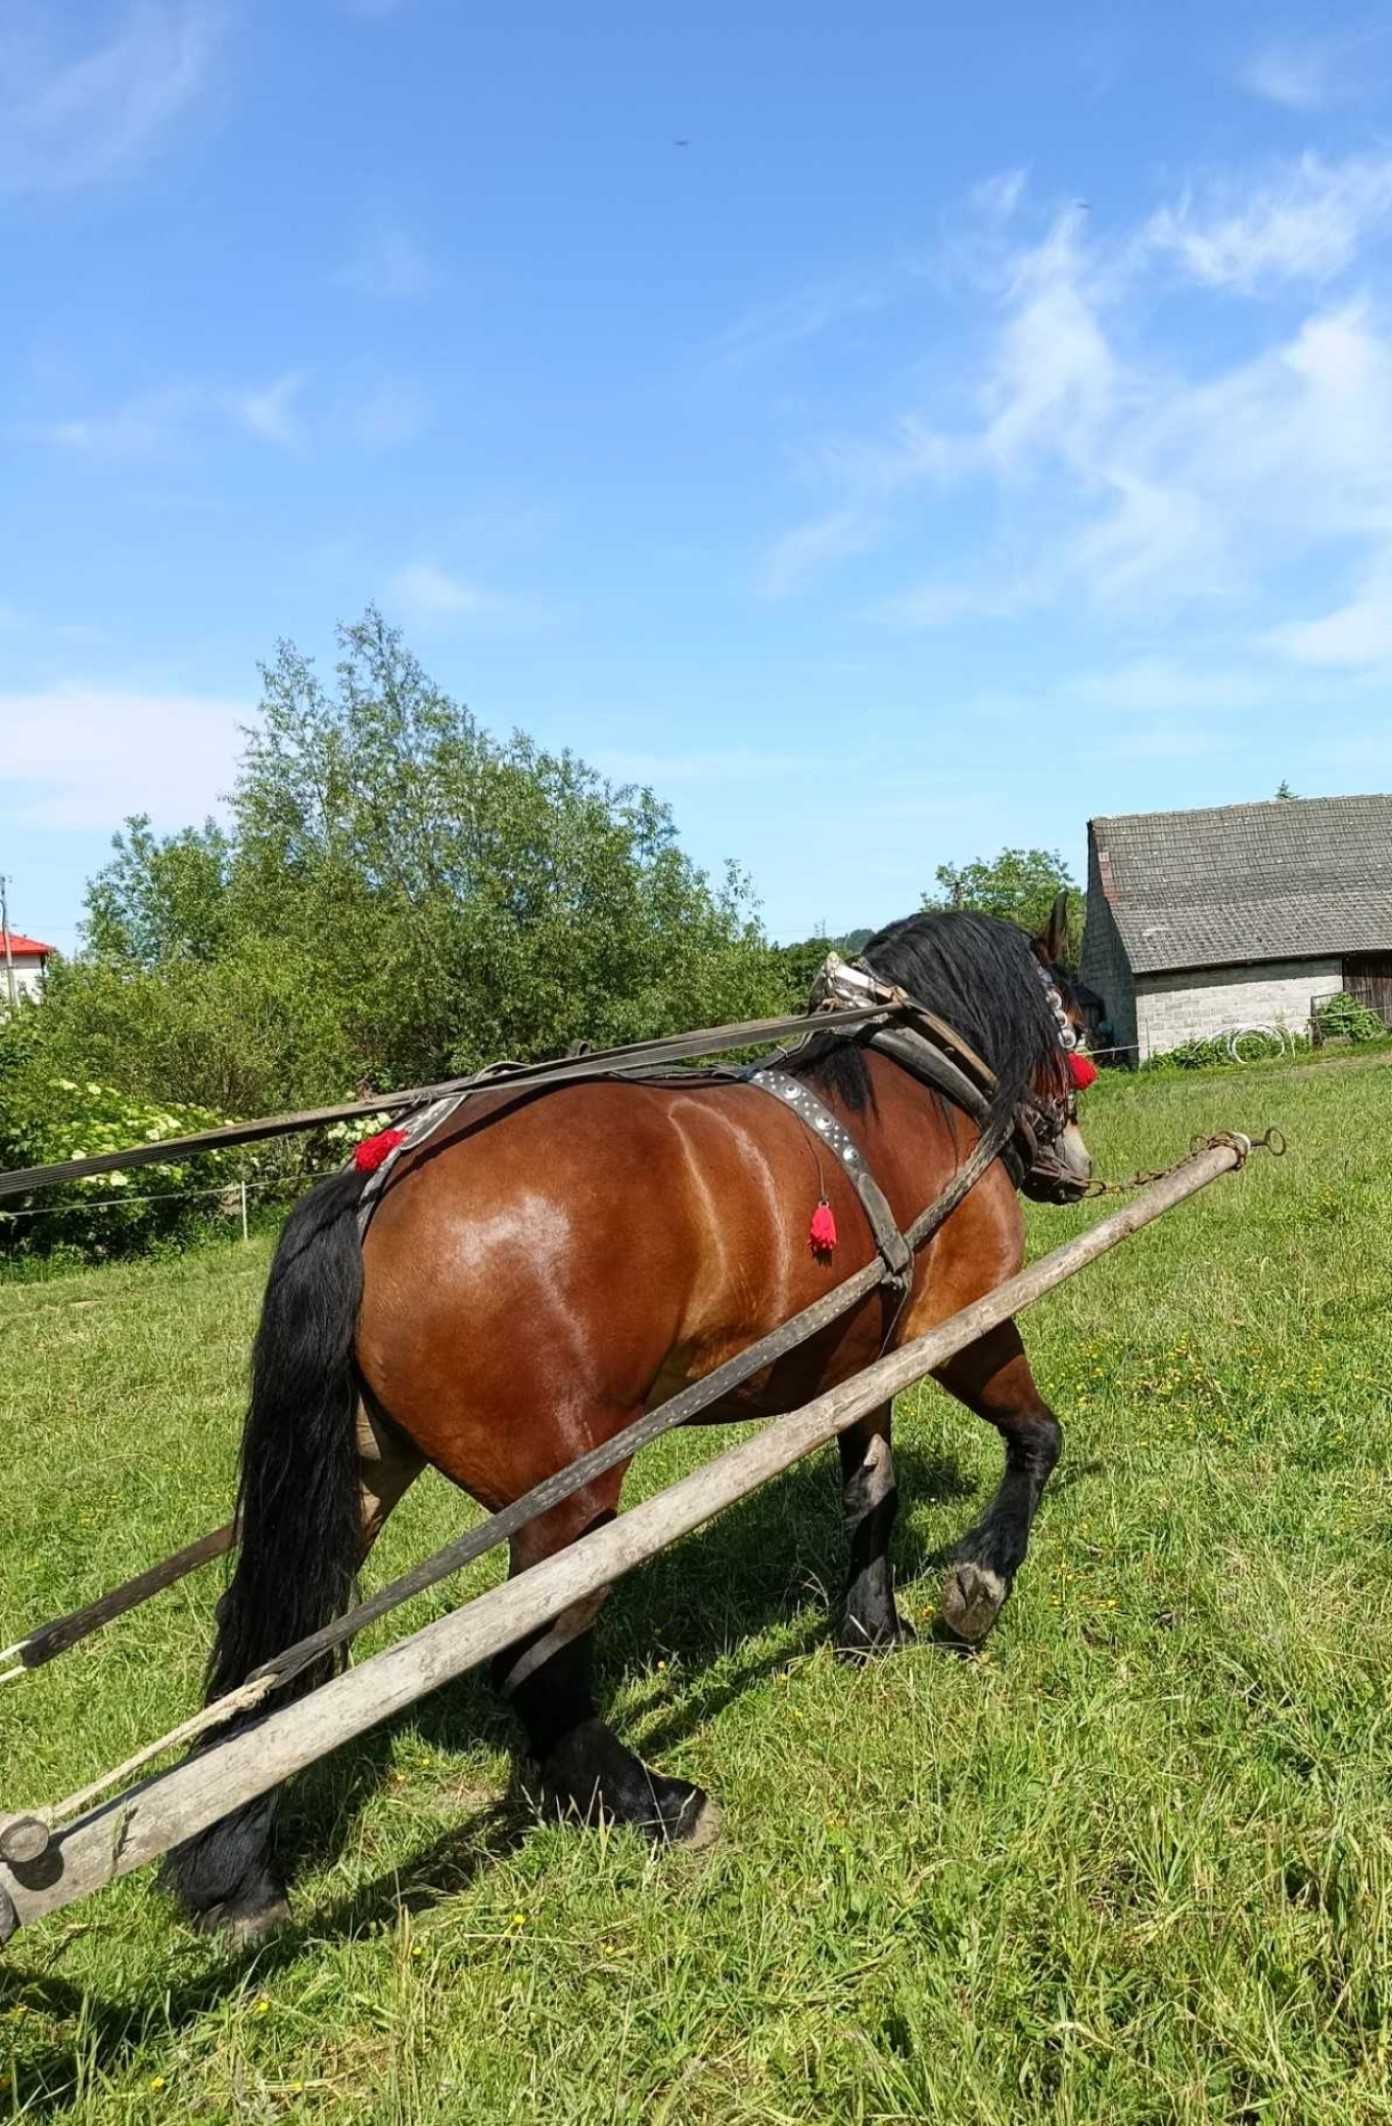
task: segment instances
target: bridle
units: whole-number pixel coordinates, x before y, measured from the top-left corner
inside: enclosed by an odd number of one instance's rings
[[[886,980],[861,960],[847,961],[834,951],[827,956],[813,986],[814,1011],[870,1002],[884,1005],[895,1021],[865,1035],[866,1042],[949,1096],[979,1121],[984,1120],[999,1083],[994,1072],[957,1031],[901,987]],[[1047,1095],[1030,1088],[1013,1116],[1009,1138],[998,1151],[1016,1186],[1035,1200],[1058,1202],[1077,1200],[1078,1178],[1055,1154],[1054,1148],[1077,1119],[1077,1095],[1096,1075],[1049,968],[1035,963],[1058,1027],[1058,1040],[1071,1080],[1067,1093]],[[944,1081],[944,1063],[956,1084]]]
[[[1064,1094],[1051,1096],[1030,1093],[1030,1121],[1037,1140],[1037,1153],[1021,1185],[1034,1200],[1075,1201],[1079,1193],[1077,1176],[1054,1156],[1053,1149],[1069,1128],[1078,1125],[1078,1095],[1096,1080],[1097,1071],[1086,1051],[1086,1043],[1068,1014],[1058,982],[1048,967],[1036,960],[1036,972],[1043,985],[1057,1028],[1057,1037],[1068,1069],[1069,1087]]]

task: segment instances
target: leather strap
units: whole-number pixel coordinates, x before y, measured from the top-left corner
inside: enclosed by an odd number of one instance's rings
[[[872,1033],[868,1043],[905,1069],[918,1080],[940,1091],[984,1130],[990,1114],[990,1103],[929,1040],[908,1027],[890,1026]],[[1024,1108],[1015,1115],[1010,1133],[998,1153],[1017,1188],[1035,1165],[1039,1155],[1037,1139]]]
[[[403,1138],[368,1176],[358,1201],[356,1215],[360,1239],[364,1236],[388,1178],[400,1158],[415,1147],[452,1116],[468,1097],[466,1090],[438,1098],[407,1117],[403,1127]]]
[[[856,1189],[890,1280],[904,1286],[912,1267],[913,1251],[898,1225],[886,1199],[853,1136],[804,1082],[778,1070],[757,1070],[746,1081],[789,1107],[816,1138],[825,1143]]]
[[[989,1112],[989,1103],[984,1095],[953,1062],[921,1034],[908,1027],[887,1026],[871,1034],[868,1044],[886,1054],[918,1079],[940,1091],[973,1120],[983,1124]]]

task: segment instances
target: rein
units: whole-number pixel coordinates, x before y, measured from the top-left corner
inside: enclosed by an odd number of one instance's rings
[[[339,1122],[407,1112],[450,1095],[486,1089],[547,1087],[591,1078],[644,1073],[730,1051],[775,1045],[787,1037],[815,1030],[853,1032],[884,1016],[883,1007],[870,1006],[741,1022],[533,1064],[494,1064],[479,1072],[434,1084],[378,1094],[345,1103],[233,1123],[182,1138],[167,1138],[112,1152],[0,1173],[0,1199],[96,1174],[153,1164],[307,1131]]]

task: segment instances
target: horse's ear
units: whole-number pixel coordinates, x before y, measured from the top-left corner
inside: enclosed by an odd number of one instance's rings
[[[1036,955],[1046,966],[1056,966],[1067,960],[1070,946],[1069,929],[1070,908],[1068,890],[1062,887],[1056,896],[1044,927],[1033,940]]]

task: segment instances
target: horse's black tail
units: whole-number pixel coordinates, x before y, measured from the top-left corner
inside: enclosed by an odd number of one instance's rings
[[[284,1228],[271,1269],[253,1354],[251,1395],[242,1440],[238,1504],[241,1538],[235,1568],[220,1602],[206,1688],[209,1700],[234,1689],[263,1663],[339,1615],[350,1603],[361,1543],[355,1436],[356,1382],[352,1351],[362,1287],[362,1261],[356,1214],[364,1177],[352,1169],[318,1187],[294,1209]],[[173,1850],[165,1865],[165,1880],[193,1913],[209,1923],[250,1922],[284,1896],[268,1852],[276,1798],[272,1792]],[[323,1679],[326,1663],[300,1674],[271,1704],[296,1696]]]

